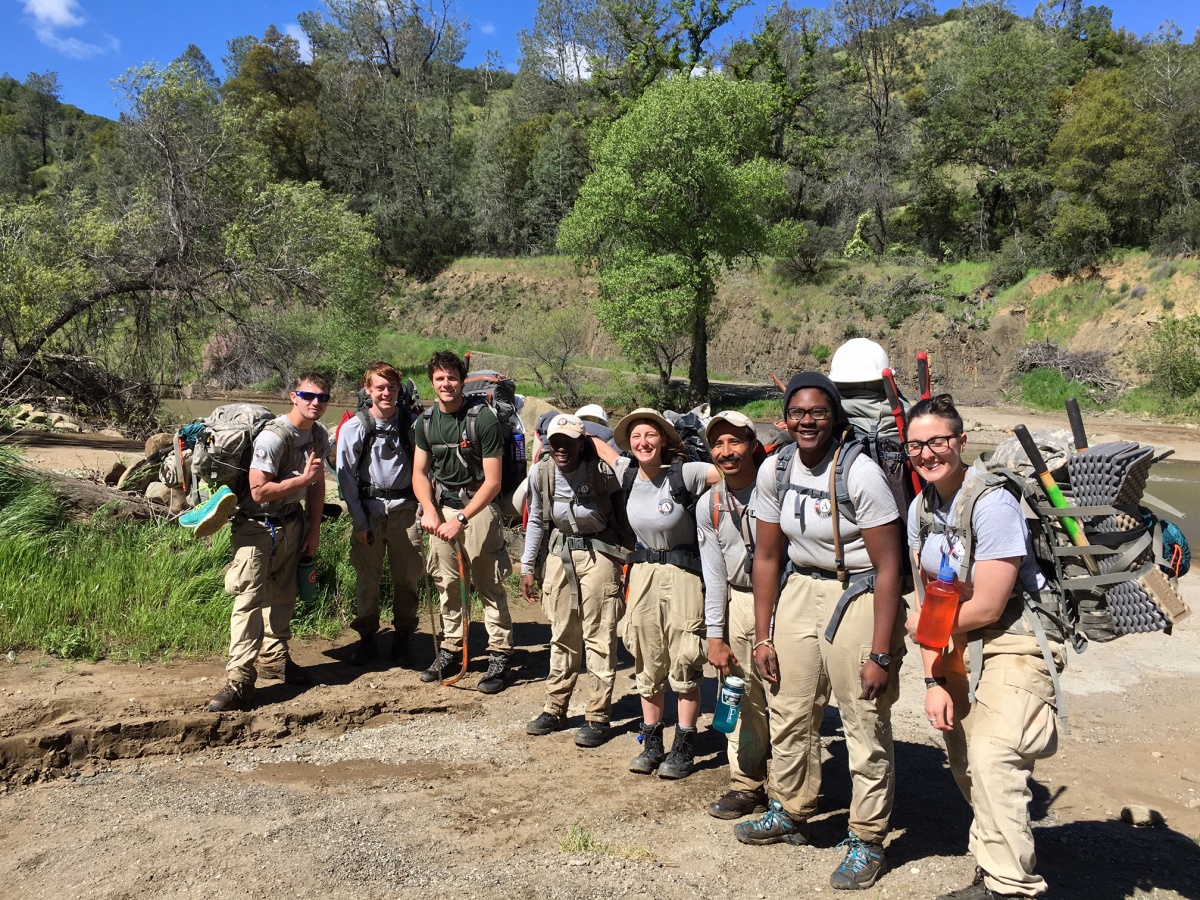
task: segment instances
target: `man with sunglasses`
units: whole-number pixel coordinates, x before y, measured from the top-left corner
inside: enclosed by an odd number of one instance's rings
[[[304,682],[303,673],[289,656],[290,624],[298,593],[297,568],[301,558],[314,556],[319,545],[321,514],[325,497],[324,460],[328,447],[328,433],[319,421],[330,401],[329,382],[317,373],[299,375],[290,394],[292,410],[266,424],[254,441],[248,478],[248,496],[239,498],[238,513],[233,517],[231,543],[235,555],[225,580],[226,591],[234,597],[227,682],[210,701],[208,709],[215,712],[248,708],[258,674],[293,684]]]

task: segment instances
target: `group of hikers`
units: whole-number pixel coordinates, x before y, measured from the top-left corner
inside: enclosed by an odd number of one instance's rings
[[[985,494],[960,527],[956,499],[979,471],[963,462],[964,424],[949,395],[932,396],[911,406],[900,451],[926,486],[904,510],[884,469],[848,437],[844,394],[880,378],[887,355],[879,352],[838,383],[820,372],[797,373],[785,385],[781,417],[789,438],[769,455],[751,419],[737,411],[718,412],[703,429],[712,462],[690,460],[673,422],[651,408],[635,409],[610,430],[601,407],[548,414],[525,486],[528,515],[519,589],[525,600],[541,602],[552,631],[545,705],[525,730],[536,737],[565,729],[570,701],[586,660],[587,704],[573,743],[588,749],[610,737],[618,638],[631,655],[642,714],[631,772],[678,780],[692,773],[704,666],[743,680],[745,693],[728,745],[729,791],[706,808],[714,818],[743,820],[732,831],[743,844],[807,844],[820,793],[822,713],[833,697],[841,716],[852,786],[844,857],[829,878],[834,889],[867,889],[883,875],[896,775],[891,719],[906,642],[918,623],[903,601],[910,558],[919,586],[935,581],[949,559],[963,597],[947,648],[921,647],[928,724],[944,734],[951,771],[974,814],[968,845],[979,866],[973,884],[943,896],[952,900],[1041,895],[1028,808],[1033,764],[1056,751],[1055,678],[1065,664],[1061,643],[1052,642],[1053,671],[1021,614],[1021,593],[1044,589],[1021,508],[1005,490]],[[349,417],[336,436],[337,479],[352,523],[351,561],[358,577],[350,663],[367,666],[379,656],[381,576],[386,552],[393,591],[392,662],[411,668],[418,611],[417,577],[427,570],[440,596],[441,637],[435,659],[418,677],[431,685],[460,677],[465,665],[464,604],[471,586],[482,603],[489,658],[478,691],[497,694],[510,684],[513,631],[504,581],[511,572],[498,505],[505,440],[495,411],[464,398],[467,365],[453,352],[438,352],[427,364],[435,401],[421,416],[400,408],[401,375],[387,362],[370,365],[362,379],[370,418]],[[305,374],[291,391],[292,410],[263,429],[254,441],[248,488],[232,521],[234,557],[225,584],[234,601],[227,683],[209,702],[213,712],[247,707],[259,674],[297,683],[306,676],[287,653],[299,560],[317,549],[323,500],[329,432],[319,422],[330,401],[330,386],[320,375]],[[676,694],[677,718],[668,751],[665,715],[667,690]],[[968,676],[962,653],[968,641],[983,643]]]

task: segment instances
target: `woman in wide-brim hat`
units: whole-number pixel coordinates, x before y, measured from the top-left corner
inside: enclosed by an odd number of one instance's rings
[[[632,456],[613,457],[612,463],[625,490],[627,516],[639,543],[629,559],[623,639],[635,662],[635,680],[642,707],[642,752],[630,763],[631,772],[672,779],[686,777],[693,769],[693,744],[700,707],[700,688],[706,656],[703,589],[694,510],[697,496],[721,477],[710,463],[686,461],[681,440],[673,425],[654,409],[640,407],[621,420],[614,430],[615,442]],[[678,696],[678,722],[670,755],[665,752],[663,714],[668,686]]]

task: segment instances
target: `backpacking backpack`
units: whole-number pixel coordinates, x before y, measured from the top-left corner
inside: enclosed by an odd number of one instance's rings
[[[359,459],[358,481],[360,489],[368,483],[363,473],[363,463],[369,463],[371,449],[378,434],[378,421],[369,411],[372,404],[371,398],[365,388],[359,388],[356,409],[344,411],[332,435],[325,457],[325,464],[336,473],[337,469],[337,447],[342,427],[349,419],[358,418],[362,429],[363,441]],[[421,415],[423,407],[413,379],[408,379],[407,383],[400,388],[397,399],[397,407],[400,420],[397,424],[400,443],[411,460],[413,453],[413,426],[417,417]],[[338,493],[339,499],[345,499],[339,482]]]
[[[459,445],[460,450],[478,448],[476,421],[480,410],[485,405],[492,409],[500,425],[505,450],[502,459],[501,491],[498,500],[503,514],[512,517],[520,514],[512,505],[512,494],[527,476],[524,431],[518,412],[517,398],[514,379],[491,370],[479,370],[468,375],[463,384],[464,405],[466,409],[466,421]],[[433,410],[432,406],[423,411],[420,416],[427,436]]]
[[[906,522],[908,509],[916,495],[910,461],[901,444],[899,431],[881,382],[838,384],[843,402],[843,409],[855,436],[869,456],[883,471],[895,499],[903,528]],[[911,404],[901,396],[901,407],[906,417]]]
[[[173,451],[164,461],[160,470],[160,479],[164,484],[184,490],[190,505],[195,506],[199,501],[199,490],[202,482],[212,491],[225,485],[242,500],[248,494],[248,476],[254,439],[276,418],[276,414],[263,405],[238,403],[219,406],[209,415],[182,427],[176,432]],[[287,432],[280,428],[279,435],[286,440]]]
[[[1122,441],[1115,445],[1098,445],[1066,459],[1072,505],[1061,509],[1050,505],[1030,466],[1027,471],[1000,466],[994,461],[1012,462],[1016,453],[1006,440],[984,464],[987,470],[966,482],[955,502],[953,529],[962,543],[964,565],[969,567],[974,559],[973,511],[980,499],[995,490],[1008,490],[1022,506],[1030,532],[1033,552],[1048,587],[1034,596],[1017,583],[1021,616],[1038,639],[1054,684],[1058,711],[1066,733],[1070,733],[1056,668],[1048,642],[1052,637],[1083,653],[1090,641],[1107,642],[1125,634],[1160,630],[1169,633],[1173,624],[1190,613],[1179,592],[1171,564],[1164,556],[1164,523],[1140,503],[1149,466],[1163,457],[1155,457],[1153,449]],[[935,522],[933,487],[925,487],[918,515],[921,537],[948,530]],[[1068,536],[1062,520],[1069,515],[1079,522],[1091,546],[1075,546]],[[1034,434],[1038,444],[1057,443],[1054,435]],[[972,664],[971,695],[978,680],[980,665]]]
[[[679,436],[685,453],[690,461],[711,462],[712,458],[705,435],[705,420],[694,410],[677,417],[672,424]]]
[[[621,482],[617,481],[614,471],[606,463],[589,454],[581,461],[587,472],[586,492],[596,504],[601,518],[606,522],[608,527],[596,537],[606,537],[609,543],[629,549],[634,547],[636,539],[625,515],[618,515],[612,498],[616,497],[622,512],[627,495]],[[541,513],[544,532],[544,543],[548,539],[554,497],[555,465],[552,459],[544,457],[535,466],[541,502]]]

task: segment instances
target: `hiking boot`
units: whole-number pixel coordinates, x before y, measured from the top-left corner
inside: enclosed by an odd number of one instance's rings
[[[706,812],[715,818],[727,820],[742,818],[757,812],[765,811],[767,807],[767,799],[764,791],[760,790],[752,792],[730,790],[719,799],[706,807]]]
[[[642,752],[631,761],[629,769],[632,773],[644,775],[654,774],[666,757],[663,736],[663,726],[661,722],[650,725],[644,722],[640,725],[639,740],[642,745]]]
[[[413,666],[413,658],[411,648],[411,632],[407,630],[394,629],[390,652],[390,660],[393,664],[407,669]]]
[[[526,728],[526,733],[530,735],[541,736],[562,730],[566,726],[565,718],[561,715],[543,711],[539,716],[530,722]]]
[[[841,863],[830,876],[831,887],[840,890],[862,890],[872,887],[881,875],[888,870],[882,844],[863,841],[852,833],[837,846],[846,848],[846,855]]]
[[[694,771],[694,751],[692,742],[697,732],[696,728],[685,728],[677,725],[672,749],[658,768],[657,773],[660,778],[673,780],[685,778]]]
[[[504,690],[508,683],[511,673],[509,656],[503,653],[491,652],[489,656],[489,666],[484,676],[477,685],[477,690],[486,694],[495,694]]]
[[[281,682],[288,685],[299,686],[307,685],[311,682],[304,669],[294,662],[288,654],[281,663],[276,662],[264,664],[260,662],[257,666],[257,670],[260,677],[265,680]]]
[[[249,685],[240,685],[228,681],[213,697],[208,704],[208,712],[221,712],[248,709],[250,699],[253,693],[253,687]]]
[[[779,801],[771,801],[764,815],[759,818],[738,824],[734,828],[735,837],[742,843],[759,845],[783,842],[798,846],[808,844],[808,832],[807,823],[793,819],[783,808]]]
[[[939,896],[936,900],[1002,900],[1009,896],[992,891],[984,883],[984,872],[982,868],[977,866],[975,872],[972,883],[964,888],[954,890]]]
[[[352,648],[347,661],[352,665],[358,667],[363,667],[375,661],[378,655],[375,632],[361,633],[359,640]]]
[[[419,675],[420,681],[427,683],[438,682],[457,673],[460,666],[460,652],[456,653],[440,648],[433,664]]]
[[[584,748],[596,748],[606,742],[611,732],[611,726],[609,722],[601,721],[588,721],[575,732],[574,741],[576,746]]]
[[[183,527],[192,529],[195,537],[205,537],[214,534],[222,528],[233,514],[237,506],[237,497],[228,486],[222,485],[208,500],[196,507],[182,514],[179,518],[179,524]]]

